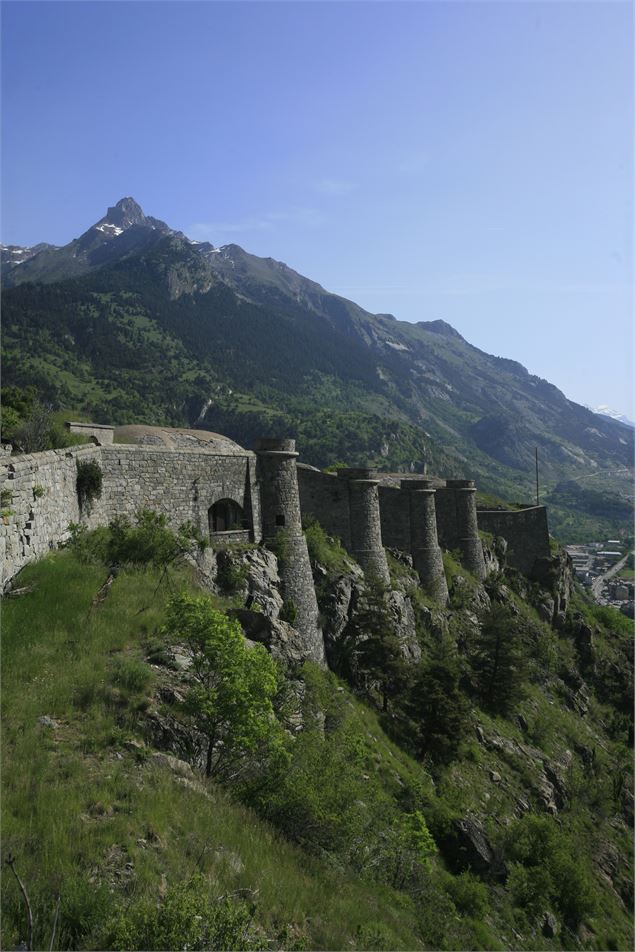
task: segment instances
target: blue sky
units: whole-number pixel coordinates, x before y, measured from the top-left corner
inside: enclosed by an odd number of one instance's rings
[[[2,2],[3,242],[66,244],[124,195],[133,195],[146,211],[193,237],[219,244],[235,242],[255,253],[274,257],[369,309],[411,321],[444,318],[480,349],[519,360],[581,403],[609,405],[632,416],[633,306],[633,6],[628,2],[296,2],[256,2]]]

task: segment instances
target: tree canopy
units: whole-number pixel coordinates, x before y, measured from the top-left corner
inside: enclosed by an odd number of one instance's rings
[[[236,779],[242,772],[249,754],[284,755],[284,734],[275,716],[273,702],[279,686],[279,674],[276,665],[262,645],[247,645],[239,623],[215,608],[209,598],[179,594],[170,600],[167,611],[167,627],[171,637],[176,637],[186,643],[192,655],[194,682],[185,699],[185,707],[207,739],[206,775],[226,780]]]

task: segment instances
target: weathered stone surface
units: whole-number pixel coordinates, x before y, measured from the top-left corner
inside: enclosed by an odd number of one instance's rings
[[[342,640],[346,639],[355,628],[357,613],[363,606],[367,586],[363,575],[358,569],[350,575],[340,576],[327,586],[320,604],[327,657],[331,666],[337,668],[337,659]],[[386,607],[391,626],[400,643],[405,660],[415,663],[421,659],[421,650],[417,636],[415,615],[411,600],[404,591],[397,589],[388,591],[385,596]]]
[[[444,570],[442,555],[438,540],[435,501],[435,490],[431,488],[427,480],[401,480],[401,489],[409,494],[410,545],[414,566],[418,574],[424,591],[443,607],[448,602],[448,588]]]
[[[507,556],[508,544],[506,539],[501,536],[495,536],[492,542],[482,540],[482,544],[486,575],[503,571],[507,563]],[[477,517],[479,520],[479,529],[483,528],[480,521],[480,515],[477,511]]]
[[[570,603],[574,576],[572,560],[565,550],[559,550],[556,555],[546,554],[536,559],[531,569],[528,573],[531,580],[537,581],[542,588],[550,593],[553,598],[554,604],[552,624],[556,627],[563,627],[566,619],[566,613]]]
[[[340,577],[328,587],[327,593],[322,599],[320,605],[323,618],[323,629],[326,653],[329,663],[334,667],[337,646],[352,618],[360,593],[360,583],[362,579],[355,579],[348,575]]]
[[[387,603],[393,626],[401,646],[403,655],[406,660],[416,664],[421,658],[421,650],[417,636],[414,610],[411,602],[407,595],[397,590],[387,593]]]
[[[192,768],[190,764],[183,760],[174,756],[161,751],[157,751],[152,754],[152,761],[159,766],[165,767],[179,776],[191,778],[193,774]]]
[[[349,498],[351,552],[368,576],[389,584],[389,572],[382,540],[378,482],[372,470],[347,469],[338,471],[338,477],[347,481]]]
[[[199,769],[204,768],[207,743],[206,737],[201,733],[183,724],[171,715],[160,713],[156,710],[150,710],[143,715],[140,723],[141,729],[148,744],[160,751],[173,754],[176,759],[183,761]]]
[[[57,729],[59,725],[57,721],[48,715],[43,715],[38,718],[38,723],[42,726],[53,730]]]
[[[458,870],[470,869],[481,875],[494,874],[502,874],[502,867],[488,838],[480,820],[473,815],[469,814],[464,817],[453,821],[452,834],[441,841],[442,848],[445,856],[453,867]]]
[[[544,914],[541,926],[542,932],[546,938],[555,938],[559,930],[559,924],[557,919],[553,913],[546,911]]]
[[[304,646],[305,657],[325,666],[324,640],[320,626],[318,608],[306,541],[302,529],[299,490],[297,477],[295,444],[293,440],[258,440],[257,447],[259,484],[262,504],[264,541],[272,545],[278,545],[279,556],[278,569],[281,581],[281,593],[285,602],[292,607],[295,614],[293,625],[301,635]]]
[[[544,600],[538,603],[537,608],[538,613],[541,619],[548,624],[551,624],[554,618],[555,612],[555,601],[551,598],[545,598]]]
[[[546,509],[543,505],[519,510],[479,510],[477,514],[479,528],[505,540],[507,544],[505,555],[506,564],[526,574],[531,572],[537,560],[550,558],[549,536]]]
[[[292,667],[302,664],[306,659],[306,647],[301,634],[291,625],[277,618],[270,617],[261,612],[248,609],[234,609],[230,613],[238,619],[246,636],[250,641],[265,645],[275,660],[279,661],[286,667]]]

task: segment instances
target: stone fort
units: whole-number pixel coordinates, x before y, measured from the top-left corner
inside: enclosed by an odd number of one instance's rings
[[[425,591],[443,605],[449,596],[440,550],[458,550],[463,565],[479,579],[487,574],[479,529],[507,540],[507,564],[529,575],[537,558],[549,558],[549,538],[545,506],[514,510],[478,511],[474,481],[383,474],[369,468],[340,469],[333,474],[299,463],[293,439],[260,439],[251,452],[223,436],[202,431],[136,426],[118,428],[116,443],[114,427],[91,424],[69,424],[70,431],[87,435],[91,443],[57,450],[7,457],[0,469],[2,512],[0,535],[3,589],[24,565],[62,544],[69,538],[69,524],[81,522],[93,529],[119,515],[133,517],[142,508],[163,512],[174,529],[190,521],[216,545],[245,542],[270,544],[284,531],[287,553],[280,570],[284,598],[294,601],[297,612],[295,626],[303,633],[309,656],[322,657],[317,604],[302,520],[311,517],[339,539],[366,573],[387,582],[389,577],[385,546],[409,554]],[[102,471],[102,494],[82,511],[77,492],[78,463],[95,460]]]

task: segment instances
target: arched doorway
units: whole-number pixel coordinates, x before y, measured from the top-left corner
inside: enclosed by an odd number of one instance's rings
[[[248,529],[249,525],[241,506],[233,500],[225,498],[218,501],[211,506],[208,513],[210,535],[227,532],[234,532]]]

